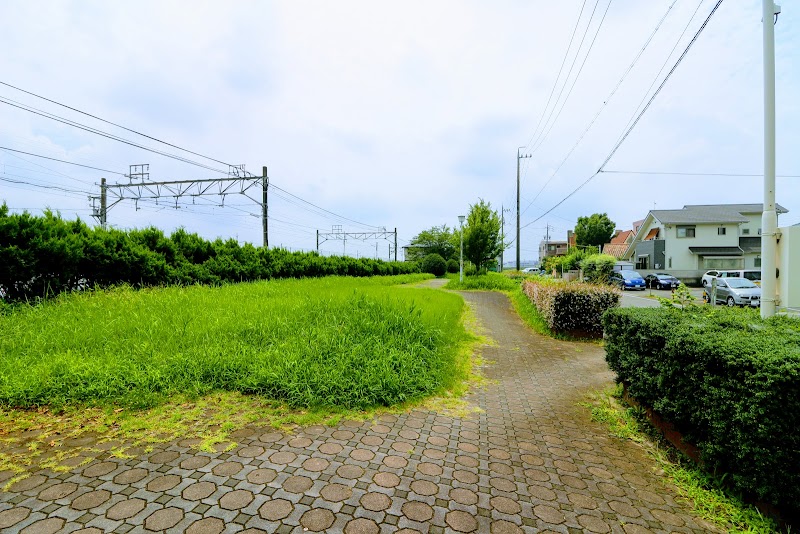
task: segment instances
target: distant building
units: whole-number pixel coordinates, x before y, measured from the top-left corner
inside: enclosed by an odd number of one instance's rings
[[[763,204],[729,204],[725,205],[686,205],[682,209],[650,211],[628,244],[621,258],[635,263],[637,270],[667,270],[679,277],[697,278],[709,269],[732,269],[761,268],[761,225]],[[776,204],[777,214],[788,213],[785,208]]]
[[[630,243],[636,234],[633,230],[616,230],[615,233],[610,242],[603,246],[603,253],[613,256],[619,259],[623,257]]]
[[[569,246],[567,241],[552,241],[541,240],[539,247],[539,255],[540,261],[546,257],[567,255]]]

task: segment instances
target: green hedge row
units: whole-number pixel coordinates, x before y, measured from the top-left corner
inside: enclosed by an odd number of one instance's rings
[[[609,287],[585,283],[573,282],[565,283],[560,281],[541,279],[528,279],[523,282],[522,287],[524,292],[531,300],[539,312],[543,316],[551,331],[596,336],[601,336],[603,332],[602,317],[607,310],[619,306],[620,298],[619,292]]]
[[[282,249],[257,248],[249,244],[239,245],[234,239],[209,241],[181,229],[168,236],[156,228],[126,231],[91,228],[80,220],[66,221],[49,212],[41,216],[10,214],[6,205],[0,207],[0,296],[12,301],[40,298],[56,295],[66,291],[95,287],[106,287],[125,283],[136,287],[181,284],[211,284],[279,278],[317,277],[331,275],[354,276],[395,275],[418,272],[417,264],[334,256],[326,258],[315,253],[292,252]]]
[[[615,309],[604,316],[607,361],[634,398],[656,410],[700,449],[702,461],[710,470],[725,474],[737,489],[773,504],[790,514],[800,513],[800,321],[784,317],[761,320],[756,311],[732,309]]]

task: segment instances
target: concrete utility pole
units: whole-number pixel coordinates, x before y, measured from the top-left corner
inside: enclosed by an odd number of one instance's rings
[[[268,188],[269,182],[268,177],[267,166],[263,166],[262,171],[262,218],[263,240],[263,248],[269,248],[268,233]]]
[[[504,268],[504,258],[505,240],[504,227],[505,229],[504,218],[504,214],[506,211],[510,211],[510,209],[505,209],[501,203],[501,240],[503,244],[500,254],[500,272],[502,272]]]
[[[774,33],[775,17],[781,10],[772,0],[762,0],[763,48],[764,78],[764,191],[761,244],[762,253],[761,276],[761,290],[762,294],[760,312],[762,318],[772,317],[776,311],[777,278],[776,274],[777,224],[775,184],[775,68]]]
[[[102,230],[107,230],[107,195],[106,178],[101,178],[101,182],[100,209],[100,216],[99,218]]]
[[[517,156],[516,199],[516,266],[516,270],[520,271],[520,159],[531,158],[530,154],[526,155],[520,154],[520,150],[526,147],[518,147]]]

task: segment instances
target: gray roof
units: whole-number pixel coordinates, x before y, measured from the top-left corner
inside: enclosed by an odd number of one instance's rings
[[[744,223],[749,221],[739,211],[731,209],[726,206],[721,206],[686,206],[682,209],[674,210],[654,210],[650,212],[657,220],[664,224],[684,224],[707,223]]]
[[[715,208],[726,208],[724,209],[735,211],[741,214],[748,214],[763,213],[763,203],[753,203],[751,204],[736,204],[714,205],[685,205],[684,208],[698,208],[702,209]],[[777,213],[787,213],[788,210],[776,203],[776,209]]]

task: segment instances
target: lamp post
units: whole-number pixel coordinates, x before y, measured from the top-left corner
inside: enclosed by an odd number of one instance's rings
[[[466,216],[460,215],[458,217],[460,228],[460,283],[463,283],[463,223]]]

